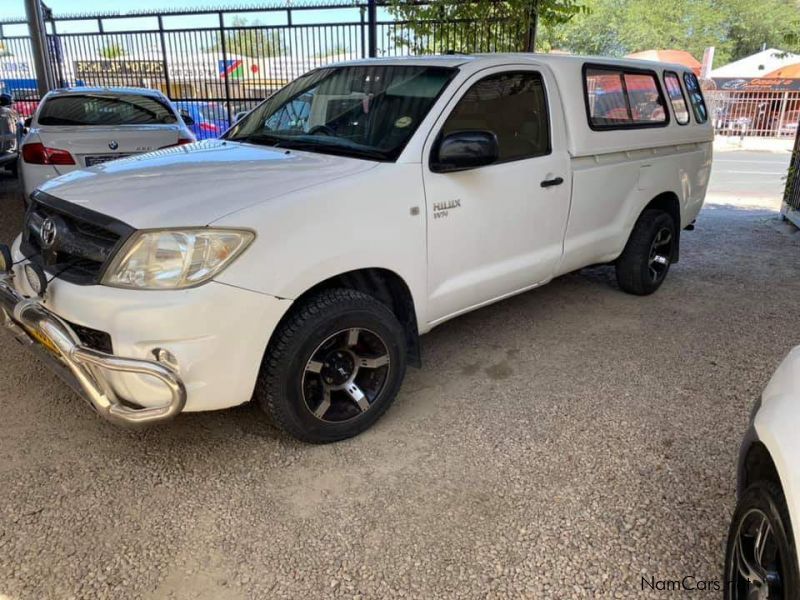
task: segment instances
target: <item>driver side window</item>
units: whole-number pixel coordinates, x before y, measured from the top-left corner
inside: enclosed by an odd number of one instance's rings
[[[517,160],[550,154],[551,149],[549,122],[546,93],[542,76],[536,72],[523,71],[501,73],[488,76],[473,85],[459,101],[442,128],[443,135],[459,131],[476,130],[492,131],[497,137],[499,149],[498,162]]]

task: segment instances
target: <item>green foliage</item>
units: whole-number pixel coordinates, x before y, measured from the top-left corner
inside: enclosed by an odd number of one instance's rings
[[[398,0],[393,0],[388,10],[396,20],[409,22],[409,24],[394,29],[390,35],[390,42],[418,53],[437,52],[451,50],[456,52],[519,51],[525,48],[531,26],[538,15],[538,21],[552,26],[565,24],[575,15],[584,10],[580,0],[477,0],[473,3],[456,0],[432,0],[429,4],[421,5]]]
[[[465,52],[484,51],[516,51],[524,49],[533,14],[539,13],[536,51],[559,49],[584,54],[618,56],[649,49],[682,49],[701,59],[705,48],[713,45],[716,49],[715,64],[722,64],[759,51],[763,45],[800,52],[800,0],[478,0],[474,3],[455,0],[434,0],[428,5],[418,5],[400,0],[393,0],[389,10],[396,19],[410,22],[392,34],[392,42],[416,52],[452,50]],[[469,23],[443,25],[443,21],[463,20]]]
[[[800,29],[800,6],[796,0],[662,0],[585,0],[586,10],[564,25],[558,27],[544,22],[539,34],[542,49],[559,48],[582,54],[594,54],[618,56],[649,49],[678,49],[690,51],[699,60],[707,46],[716,46],[715,64],[723,64],[759,51],[763,45],[797,51],[800,43],[796,32]]]
[[[117,59],[122,57],[126,55],[126,51],[124,47],[119,44],[113,42],[106,45],[100,49],[100,54],[103,58],[110,59]]]
[[[236,55],[254,58],[265,58],[285,55],[286,47],[278,30],[268,30],[264,28],[242,29],[236,28],[257,26],[261,24],[257,21],[250,23],[246,18],[235,17],[230,26],[231,30],[225,32],[225,42],[226,50],[229,55]],[[214,51],[222,51],[222,42],[218,42],[210,49]]]

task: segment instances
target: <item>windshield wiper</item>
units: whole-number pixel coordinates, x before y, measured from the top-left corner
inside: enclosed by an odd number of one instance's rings
[[[376,160],[387,160],[387,156],[384,152],[370,148],[356,147],[349,145],[335,142],[333,137],[330,141],[322,139],[313,140],[293,138],[288,139],[283,138],[283,147],[312,151],[337,155],[371,159]]]
[[[254,134],[244,135],[240,137],[231,138],[231,141],[243,142],[279,147],[286,141],[286,138],[269,134],[261,133],[256,133]]]
[[[231,137],[231,141],[259,144],[289,149],[294,149],[360,158],[382,161],[387,160],[387,156],[384,152],[369,148],[355,147],[348,145],[334,142],[332,137],[330,142],[323,139],[303,139],[298,136],[284,136],[262,133]]]

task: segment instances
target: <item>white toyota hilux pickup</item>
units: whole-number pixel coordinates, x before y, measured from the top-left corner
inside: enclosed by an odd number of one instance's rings
[[[22,341],[45,355],[105,419],[127,424],[164,421],[183,411],[212,411],[255,400],[278,426],[304,441],[325,442],[353,436],[373,424],[397,396],[407,364],[420,364],[419,336],[455,316],[543,284],[560,275],[592,264],[614,264],[621,289],[641,296],[656,291],[678,257],[680,232],[692,226],[703,202],[711,166],[713,135],[697,77],[683,67],[652,62],[527,54],[365,60],[319,68],[295,80],[253,110],[219,139],[161,150],[73,172],[43,184],[33,195],[21,236],[2,253],[0,303],[6,326]]]

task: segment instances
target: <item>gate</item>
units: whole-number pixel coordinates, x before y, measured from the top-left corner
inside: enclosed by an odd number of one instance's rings
[[[185,10],[56,16],[46,23],[50,67],[59,86],[132,86],[158,88],[196,120],[193,128],[198,137],[214,137],[226,129],[239,111],[247,110],[300,74],[327,63],[366,57],[458,52],[526,51],[532,44],[533,10],[528,20],[510,17],[504,2],[493,3],[488,14],[466,19],[437,5],[415,2],[424,18],[412,22],[407,2],[405,9],[386,0],[297,0],[289,2],[242,8]],[[0,21],[0,78],[6,91],[13,93],[22,116],[29,116],[39,100],[30,38],[25,20]]]

